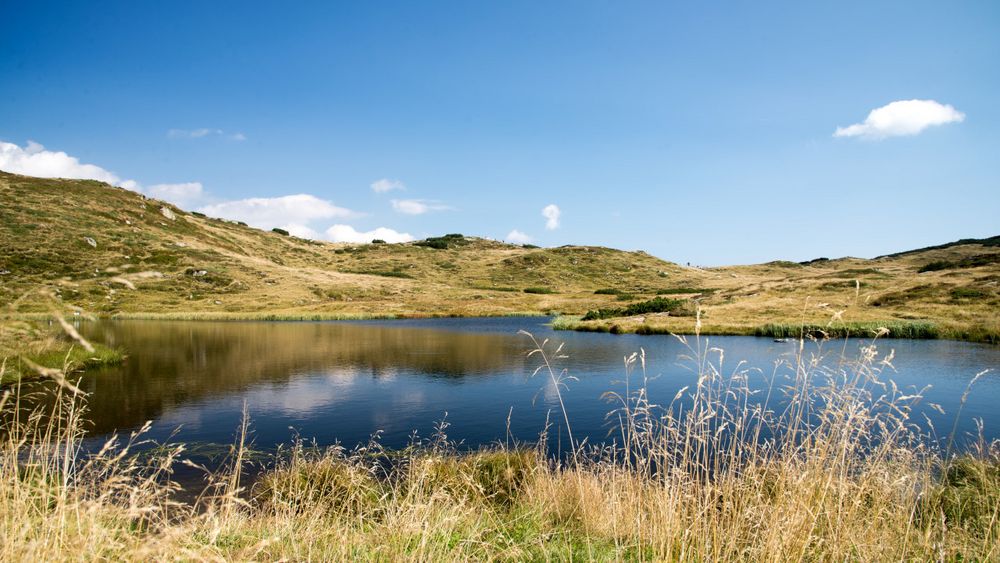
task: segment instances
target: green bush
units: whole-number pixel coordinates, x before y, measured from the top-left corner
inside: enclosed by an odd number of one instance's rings
[[[544,287],[528,287],[523,290],[524,293],[533,294],[552,294],[557,293],[550,288]]]
[[[689,316],[691,313],[689,301],[657,297],[650,300],[632,304],[622,308],[608,308],[588,311],[582,318],[583,321],[595,320],[644,314],[666,312],[678,315]]]
[[[620,295],[624,293],[622,290],[611,288],[604,288],[593,291],[595,295]]]
[[[413,243],[417,246],[427,247],[435,249],[443,250],[448,248],[449,246],[447,241],[443,239],[439,238],[431,238],[426,240]]]

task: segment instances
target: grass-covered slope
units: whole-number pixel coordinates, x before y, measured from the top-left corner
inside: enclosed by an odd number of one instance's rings
[[[593,330],[656,332],[690,332],[693,312],[700,306],[704,332],[782,335],[794,332],[804,324],[816,329],[869,332],[870,326],[888,326],[893,334],[995,341],[1000,333],[1000,248],[998,238],[972,239],[870,259],[844,258],[702,269],[679,266],[643,253],[593,247],[533,248],[453,234],[407,244],[335,244],[301,239],[188,212],[140,194],[93,181],[42,179],[0,173],[0,306],[13,304],[30,286],[53,284],[64,302],[101,315],[213,318],[321,318],[426,315],[497,315],[517,313],[563,313],[560,327]],[[579,321],[589,311],[604,311],[589,321]],[[17,303],[17,312],[30,311],[30,303]],[[645,306],[669,301],[670,307]]]
[[[691,276],[679,267],[640,252],[633,253],[597,247],[528,248],[472,237],[452,236],[404,244],[345,245],[305,240],[188,212],[137,193],[93,181],[42,179],[0,173],[0,305],[11,304],[29,288],[41,284],[55,284],[64,301],[103,315],[218,316],[302,316],[481,315],[552,311],[581,312],[610,300],[593,292],[601,287],[642,286],[654,291]]]

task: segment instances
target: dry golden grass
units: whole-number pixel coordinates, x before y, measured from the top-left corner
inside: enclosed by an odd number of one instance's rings
[[[7,561],[114,560],[571,560],[588,559],[785,561],[996,560],[1000,538],[1000,456],[997,444],[975,443],[967,454],[956,458],[930,447],[910,416],[919,395],[904,395],[882,375],[893,359],[872,342],[856,361],[833,368],[803,352],[777,372],[765,396],[756,395],[748,372],[723,370],[722,352],[692,338],[688,361],[699,376],[696,385],[659,406],[646,393],[643,354],[632,355],[625,364],[628,392],[610,395],[619,425],[617,442],[601,447],[574,447],[572,455],[557,461],[545,455],[544,441],[534,450],[502,446],[462,454],[448,441],[444,424],[431,440],[401,452],[382,452],[377,443],[352,451],[292,445],[254,485],[245,484],[241,471],[247,451],[247,424],[242,425],[227,467],[210,476],[207,487],[194,503],[177,503],[170,469],[185,460],[183,445],[160,447],[155,455],[134,455],[142,443],[142,431],[124,439],[112,438],[96,453],[81,449],[81,416],[87,400],[70,385],[55,385],[51,411],[31,410],[15,388],[0,398],[4,421],[0,453],[0,559]],[[572,383],[557,363],[562,352],[537,342],[538,374],[557,386]]]

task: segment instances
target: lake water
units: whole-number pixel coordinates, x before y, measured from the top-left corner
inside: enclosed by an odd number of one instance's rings
[[[644,348],[653,402],[668,403],[681,388],[695,382],[689,363],[678,358],[688,350],[674,337],[600,334],[552,331],[544,318],[492,318],[349,322],[206,322],[108,321],[81,327],[92,339],[127,348],[130,357],[123,365],[88,371],[80,384],[90,395],[88,417],[92,439],[138,428],[147,420],[153,421],[150,438],[190,443],[232,444],[245,404],[250,414],[255,448],[267,450],[300,436],[326,445],[338,441],[350,447],[367,441],[377,431],[386,447],[405,447],[414,432],[426,438],[447,414],[447,436],[471,447],[512,438],[535,441],[548,418],[557,426],[562,421],[557,397],[545,374],[531,375],[540,359],[526,356],[533,344],[517,331],[528,330],[538,338],[565,344],[558,365],[578,380],[569,382],[564,397],[576,437],[600,442],[608,436],[607,412],[612,407],[600,397],[607,390],[623,391],[623,357]],[[946,416],[934,415],[940,433],[950,432],[962,393],[977,372],[1000,367],[1000,347],[949,341],[882,340],[879,350],[895,349],[895,372],[883,374],[904,388],[932,386],[926,397],[944,407]],[[737,361],[771,375],[775,362],[794,353],[799,343],[749,337],[709,337],[710,345],[725,349],[725,373],[735,369]],[[960,434],[974,430],[973,418],[984,419],[987,438],[1000,438],[1000,373],[993,371],[979,379],[959,419]],[[825,343],[825,361],[836,362],[843,352],[854,358],[860,341]],[[818,345],[807,342],[807,351],[815,351]]]

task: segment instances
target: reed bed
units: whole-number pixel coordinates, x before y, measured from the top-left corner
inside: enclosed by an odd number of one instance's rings
[[[110,438],[98,451],[84,451],[82,440],[87,398],[59,369],[45,373],[55,380],[48,408],[34,408],[19,387],[7,389],[0,400],[4,420],[0,448],[0,560],[118,560],[526,560],[862,560],[997,560],[1000,540],[1000,446],[977,439],[959,449],[956,436],[936,445],[934,429],[916,422],[913,409],[925,398],[898,390],[887,377],[893,356],[873,337],[856,359],[829,364],[801,344],[795,356],[763,376],[726,362],[724,353],[702,337],[683,338],[697,383],[669,398],[650,397],[642,351],[624,359],[622,384],[606,395],[615,432],[605,445],[583,444],[572,437],[572,405],[562,404],[562,391],[573,377],[559,367],[565,351],[527,335],[539,377],[556,392],[563,410],[557,414],[568,436],[567,455],[553,457],[543,430],[536,445],[500,444],[474,452],[458,452],[443,422],[433,436],[402,451],[384,452],[376,441],[357,449],[323,448],[299,442],[276,454],[255,482],[246,481],[251,436],[244,421],[225,467],[205,472],[207,484],[192,502],[179,502],[172,472],[178,464],[190,464],[183,445],[151,445],[143,441],[144,428],[128,436]],[[768,385],[752,385],[753,377],[763,377]]]

